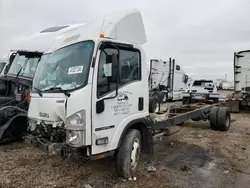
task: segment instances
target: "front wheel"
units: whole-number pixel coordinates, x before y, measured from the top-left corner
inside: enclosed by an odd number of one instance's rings
[[[131,129],[125,136],[123,141],[119,149],[117,156],[117,170],[119,175],[126,178],[130,178],[134,176],[139,160],[140,153],[141,149],[141,135],[139,131],[134,129]]]

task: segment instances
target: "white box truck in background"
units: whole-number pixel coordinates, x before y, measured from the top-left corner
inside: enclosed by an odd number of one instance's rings
[[[188,77],[181,67],[181,66],[176,64],[174,59],[169,58],[169,60],[167,61],[160,60],[156,59],[152,59],[150,60],[149,83],[150,97],[158,97],[160,101],[164,103],[165,102],[173,100],[181,100],[183,96],[182,93],[185,91],[187,82],[188,82]]]
[[[239,112],[241,108],[242,109],[250,109],[250,50],[244,50],[246,51],[235,52],[234,55],[234,65],[233,63],[234,69],[234,93],[227,95],[226,100],[226,105],[230,108],[232,112]]]
[[[62,157],[68,157],[93,160],[115,155],[119,175],[129,177],[134,176],[139,160],[140,152],[153,153],[152,136],[156,134],[157,130],[162,131],[168,126],[179,124],[191,118],[196,118],[201,116],[203,120],[210,120],[210,128],[226,131],[230,128],[230,114],[227,108],[208,105],[190,108],[176,109],[172,113],[168,107],[168,112],[160,116],[165,118],[153,118],[149,112],[149,84],[146,54],[141,46],[147,41],[141,14],[136,10],[132,10],[110,15],[82,26],[66,35],[52,48],[43,54],[34,78],[32,93],[28,114],[29,120],[28,133],[25,137],[26,141],[47,152]],[[58,67],[52,71],[58,76],[55,80],[47,74],[51,67]]]

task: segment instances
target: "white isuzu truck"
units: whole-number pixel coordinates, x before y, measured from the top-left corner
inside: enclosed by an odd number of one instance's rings
[[[250,108],[250,50],[244,50],[246,51],[235,52],[234,55],[234,65],[233,63],[234,71],[234,93],[227,95],[226,100],[226,105],[230,108],[232,112],[240,112],[241,109],[245,109],[249,110]]]
[[[64,35],[55,46],[43,54],[34,78],[33,87],[28,115],[29,119],[28,133],[25,137],[26,141],[47,152],[62,157],[68,157],[82,159],[99,159],[109,156],[116,156],[118,173],[122,176],[129,177],[134,175],[139,160],[140,152],[153,153],[152,136],[156,134],[157,130],[163,130],[169,126],[181,123],[191,118],[200,117],[204,120],[209,119],[211,128],[226,131],[230,126],[230,114],[227,108],[213,105],[205,105],[197,107],[187,107],[176,109],[173,113],[168,108],[167,113],[158,115],[166,117],[158,122],[159,118],[153,118],[149,112],[149,87],[146,55],[141,46],[147,41],[141,14],[136,10],[132,10],[109,15],[101,19],[86,24]]]

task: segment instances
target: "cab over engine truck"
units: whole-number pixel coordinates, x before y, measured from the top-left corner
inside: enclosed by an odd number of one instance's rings
[[[234,55],[234,93],[230,94],[227,95],[226,100],[226,106],[230,108],[231,112],[239,112],[244,109],[246,110],[250,110],[250,50],[246,50],[246,51],[235,52]]]
[[[230,114],[227,108],[213,105],[191,106],[177,109],[173,112],[168,109],[166,114],[149,114],[149,88],[146,56],[141,46],[147,41],[141,15],[136,9],[117,13],[86,24],[71,32],[55,46],[43,54],[34,78],[31,100],[28,114],[29,120],[28,133],[25,137],[25,140],[44,151],[62,157],[66,157],[95,160],[110,156],[116,156],[118,173],[125,177],[132,177],[135,173],[141,151],[152,154],[153,150],[152,138],[159,130],[163,130],[167,127],[181,123],[191,118],[200,117],[204,120],[210,120],[211,128],[226,131],[230,128]],[[51,67],[59,66],[54,72],[62,76],[54,81],[47,73]],[[158,116],[166,117],[159,121]]]
[[[150,112],[158,112],[160,109],[160,104],[165,102],[174,100],[174,101],[183,99],[182,98],[182,94],[185,90],[188,79],[188,77],[180,66],[175,64],[175,59],[173,59],[169,58],[169,62],[165,61],[156,59],[152,59],[150,60],[149,81],[149,88],[150,104],[149,108]]]
[[[5,63],[0,79],[0,143],[7,143],[10,141],[14,141],[22,137],[26,133],[27,129],[27,114],[29,105],[30,93],[32,85],[33,79],[37,66],[44,51],[52,47],[54,43],[60,35],[65,34],[65,31],[71,30],[79,26],[79,25],[60,26],[48,28],[29,38],[16,46],[19,50],[14,50],[11,54],[9,58],[9,62],[3,61],[1,62]]]

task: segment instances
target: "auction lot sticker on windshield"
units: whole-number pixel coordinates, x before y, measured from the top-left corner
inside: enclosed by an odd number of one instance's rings
[[[78,74],[83,72],[83,66],[73,66],[75,67],[70,67],[68,70],[68,74]]]

